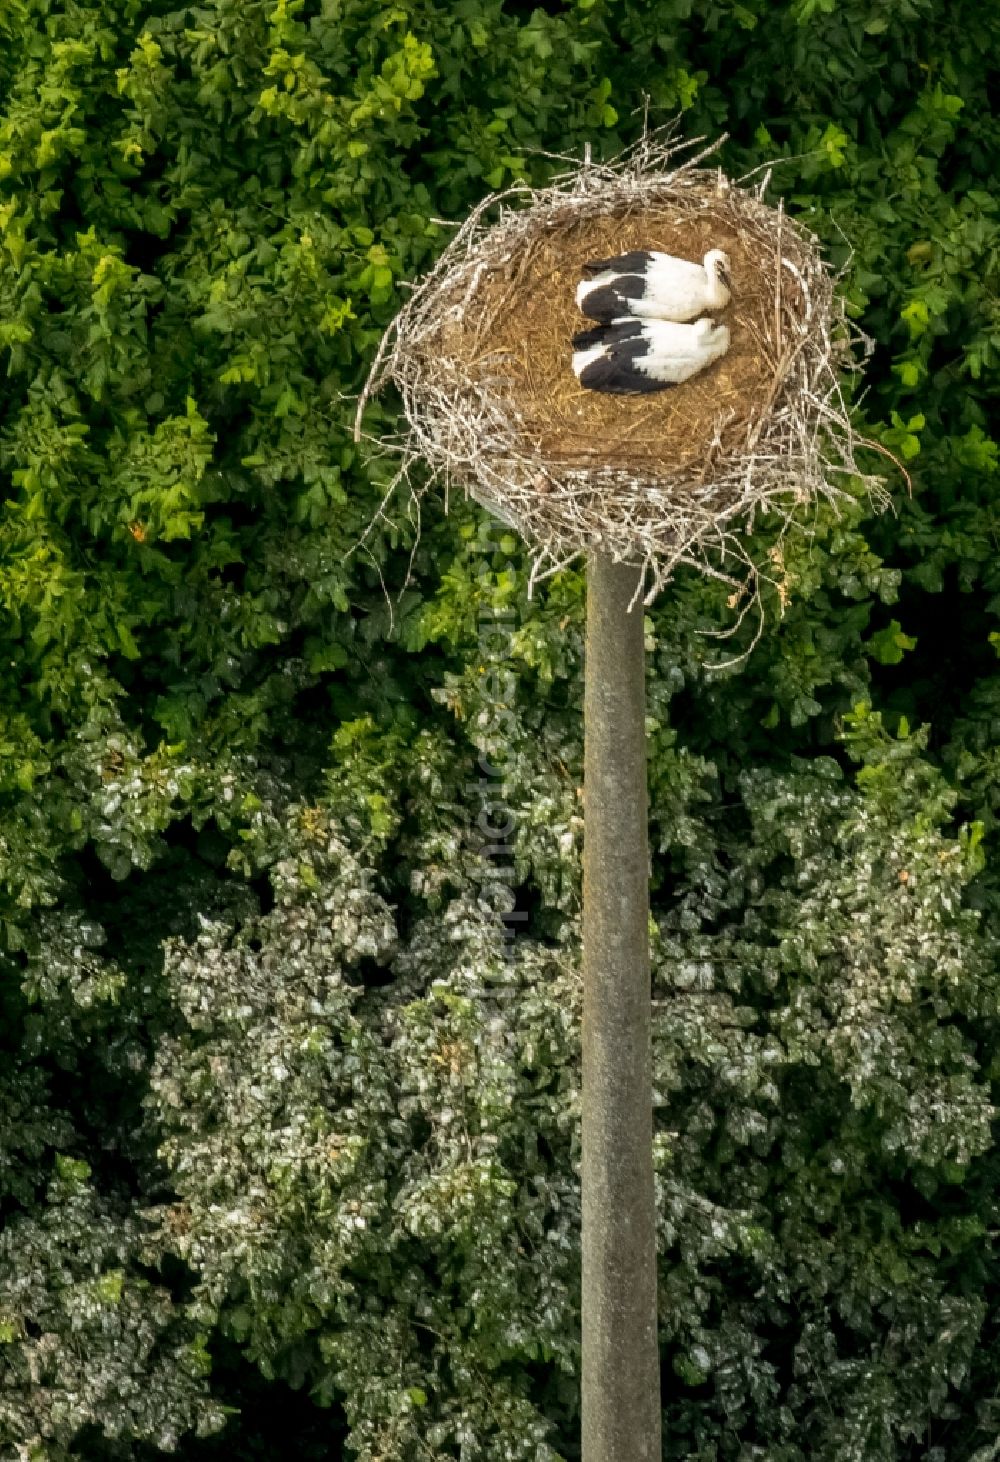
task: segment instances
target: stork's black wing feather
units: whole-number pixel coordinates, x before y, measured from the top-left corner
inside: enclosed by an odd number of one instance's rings
[[[646,287],[645,280],[638,274],[624,274],[607,284],[589,291],[581,303],[580,308],[589,318],[601,321],[610,321],[629,309],[628,301],[643,297]]]
[[[603,321],[597,325],[576,333],[572,339],[573,349],[586,349],[599,345],[606,345],[613,349],[631,341],[641,342],[643,334],[643,321],[637,317],[625,316]]]
[[[609,394],[644,394],[662,391],[674,383],[658,381],[636,369],[632,363],[611,354],[601,356],[585,368],[579,377],[582,387]]]
[[[579,378],[583,387],[611,394],[645,394],[665,389],[673,383],[656,380],[637,368],[637,362],[647,354],[648,342],[643,338],[641,321],[625,320],[616,322],[606,330],[602,342],[605,347],[602,354],[584,368]]]
[[[604,272],[626,273],[631,274],[644,272],[650,264],[652,256],[649,251],[631,251],[619,256],[597,261],[590,261],[583,266],[583,273],[585,277]]]
[[[606,340],[610,326],[610,321],[578,332],[572,338],[571,342],[573,350],[585,350],[601,344]]]

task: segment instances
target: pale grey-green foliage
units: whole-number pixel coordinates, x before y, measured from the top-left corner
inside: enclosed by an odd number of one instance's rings
[[[75,1109],[62,1105],[41,1065],[30,1064],[45,1050],[68,1074],[88,1029],[96,1035],[126,983],[122,970],[101,952],[102,932],[93,922],[68,911],[40,915],[21,984],[24,995],[45,1010],[45,1017],[26,1021],[20,1053],[8,1053],[0,1085],[0,1453],[5,1462],[58,1462],[70,1456],[83,1431],[91,1427],[129,1448],[138,1437],[170,1450],[186,1432],[209,1433],[223,1424],[225,1412],[209,1394],[207,1335],[176,1306],[167,1288],[154,1279],[156,1254],[147,1249],[149,1230],[126,1192],[111,1193],[83,1160],[70,1155],[81,1147]],[[130,1033],[104,1054],[106,1068],[142,1068],[144,1054]]]
[[[960,1185],[990,1151],[993,1105],[974,1021],[996,1019],[997,971],[976,915],[963,907],[963,887],[980,867],[975,831],[954,837],[941,829],[954,798],[921,758],[919,737],[893,744],[863,718],[854,735],[867,762],[854,792],[833,763],[811,765],[788,777],[761,774],[744,779],[747,836],[728,845],[725,859],[705,859],[672,914],[661,921],[656,981],[661,1002],[656,1077],[663,1104],[665,1327],[676,1343],[674,1368],[685,1382],[713,1387],[710,1403],[691,1413],[692,1443],[720,1426],[748,1427],[760,1442],[738,1456],[854,1460],[897,1457],[906,1441],[929,1444],[935,1419],[970,1424],[961,1399],[987,1308],[974,1279],[991,1245],[976,1199],[963,1200]],[[930,1199],[954,1191],[944,1215]]]
[[[986,1311],[973,1279],[989,1247],[980,1203],[961,1194],[989,1147],[992,1108],[975,1026],[996,1016],[997,990],[990,945],[962,897],[979,864],[976,834],[947,829],[951,799],[915,737],[890,742],[874,718],[859,718],[850,734],[863,767],[855,790],[832,762],[745,778],[733,833],[697,816],[699,769],[689,783],[689,826],[671,908],[658,916],[654,961],[662,1348],[672,1375],[666,1421],[669,1457],[860,1461],[901,1457],[906,1444],[931,1446],[935,1426],[963,1418],[961,1399]],[[179,1199],[160,1213],[161,1241],[192,1264],[198,1321],[217,1318],[262,1366],[344,1405],[354,1454],[364,1459],[520,1459],[553,1457],[575,1426],[579,953],[572,916],[552,948],[522,937],[509,958],[478,905],[467,838],[459,838],[430,916],[391,910],[341,827],[319,808],[297,808],[268,823],[278,904],[262,919],[206,922],[196,940],[169,944],[165,975],[182,1023],[157,1052],[148,1111]],[[434,774],[413,773],[431,798],[417,820],[433,843]],[[926,1200],[951,1189],[947,1213]],[[408,857],[430,849],[411,831]]]
[[[143,1437],[171,1451],[185,1432],[208,1433],[224,1421],[221,1408],[207,1397],[205,1336],[179,1315],[167,1291],[137,1273],[146,1238],[142,1223],[98,1197],[84,1162],[59,1157],[38,1216],[17,1216],[7,1223],[0,1238],[0,1456],[20,1462],[55,1462],[68,1456],[82,1428],[96,1425],[109,1437]]]
[[[333,784],[319,803],[290,803],[259,771],[232,782],[248,874],[266,867],[275,907],[262,916],[238,879],[206,889],[195,933],[170,938],[157,987],[167,1003],[149,1028],[154,1040],[141,1145],[155,1145],[168,1198],[139,1214],[135,1199],[100,1188],[76,1159],[56,1162],[44,1207],[12,1217],[0,1242],[5,1444],[10,1455],[62,1456],[83,1426],[171,1445],[187,1428],[208,1429],[222,1420],[207,1396],[205,1337],[216,1322],[268,1376],[282,1376],[337,1404],[347,1417],[354,1456],[508,1462],[565,1455],[577,1409],[579,887],[568,867],[575,862],[573,738],[512,738],[503,795],[551,797],[552,840],[517,844],[536,881],[564,877],[561,916],[547,945],[529,936],[507,946],[482,905],[484,862],[455,790],[470,775],[453,754],[419,739],[404,778],[383,765],[353,768],[367,811]],[[920,737],[886,738],[876,718],[860,716],[848,728],[853,753],[863,762],[856,788],[832,761],[748,776],[720,821],[704,800],[713,769],[659,745],[656,776],[675,775],[683,812],[653,943],[661,1341],[668,1374],[667,1456],[838,1462],[899,1459],[909,1444],[935,1458],[935,1429],[952,1421],[980,1444],[998,1433],[988,1408],[972,1419],[962,1412],[986,1308],[976,1285],[989,1249],[986,1209],[992,1095],[981,1060],[998,1009],[994,949],[965,897],[978,868],[977,833],[949,825],[953,797],[924,758]],[[108,1073],[145,1068],[128,997],[131,973],[104,949],[95,922],[65,911],[40,917],[22,989],[47,1013],[33,1036],[71,1061],[75,1040],[118,1010],[115,1040],[101,1053]],[[0,1094],[6,1129],[17,1135],[0,1148],[0,1179],[22,1206],[63,1151],[73,1151],[75,1123],[48,1099],[40,1073],[15,1072]],[[393,908],[375,870],[373,854],[392,833],[412,902]],[[191,1268],[193,1290],[186,1316],[152,1278],[158,1258],[174,1253]]]
[[[35,1166],[48,1148],[57,1148],[68,1141],[71,1128],[65,1116],[48,1104],[47,1084],[38,1070],[20,1069],[11,1063],[0,1075],[0,1198],[25,1203],[30,1202],[35,1190]]]
[[[526,1393],[523,1365],[534,1357],[554,1360],[572,1376],[577,1195],[569,1159],[575,1128],[575,976],[535,950],[505,962],[501,940],[472,900],[452,900],[442,915],[421,919],[404,942],[370,875],[318,809],[300,809],[293,815],[298,852],[273,866],[276,909],[242,930],[207,922],[194,943],[172,942],[165,973],[185,1027],[161,1045],[152,1072],[150,1107],[165,1134],[160,1150],[180,1199],[160,1215],[164,1238],[196,1272],[195,1310],[206,1323],[217,1315],[269,1373],[310,1380],[320,1397],[343,1400],[358,1456],[367,1459],[424,1455],[543,1460],[552,1426]],[[395,975],[390,991],[364,990],[365,961],[387,962]],[[539,1150],[546,1145],[564,1155],[555,1171]]]

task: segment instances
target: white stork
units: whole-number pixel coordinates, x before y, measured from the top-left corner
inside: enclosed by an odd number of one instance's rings
[[[683,322],[723,309],[730,300],[728,256],[722,250],[714,249],[705,254],[703,265],[655,251],[632,251],[613,258],[587,263],[584,267],[585,278],[577,287],[576,300],[581,311],[590,318],[604,322],[629,314],[641,317]]]
[[[577,333],[573,338],[573,369],[583,387],[612,394],[635,394],[655,392],[685,382],[726,353],[730,342],[729,328],[704,317],[693,324],[647,319],[621,318]]]

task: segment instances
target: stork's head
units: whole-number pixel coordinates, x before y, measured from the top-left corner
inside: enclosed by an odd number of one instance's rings
[[[713,249],[706,254],[703,262],[706,272],[710,277],[714,275],[722,283],[728,287],[731,282],[729,257],[723,250]]]

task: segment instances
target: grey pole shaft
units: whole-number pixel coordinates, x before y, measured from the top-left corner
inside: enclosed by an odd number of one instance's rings
[[[656,1249],[652,1149],[651,1004],[648,931],[648,852],[643,613],[641,601],[629,612],[640,571],[598,554],[589,558],[585,682],[582,1187],[582,1462],[661,1462],[659,1372],[656,1324]]]

